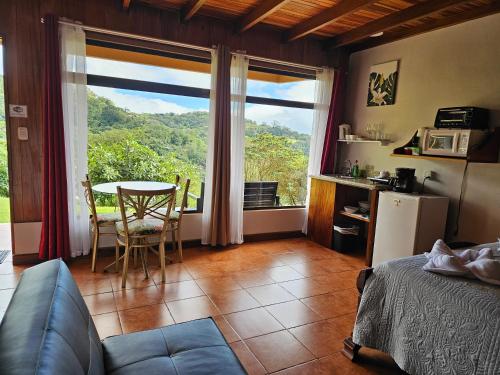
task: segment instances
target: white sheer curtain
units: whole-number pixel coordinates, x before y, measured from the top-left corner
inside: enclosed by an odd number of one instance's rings
[[[216,90],[217,84],[217,48],[211,51],[211,80],[210,101],[209,114],[208,137],[208,143],[206,159],[204,194],[202,221],[202,244],[206,245],[210,243],[210,229],[211,217],[212,195],[213,173],[214,149],[215,123]]]
[[[87,172],[87,154],[88,134],[87,111],[86,62],[86,48],[85,33],[82,28],[78,26],[60,25],[61,57],[62,91],[66,163],[68,198],[69,229],[70,235],[71,257],[88,254],[90,246],[89,231],[89,214],[81,181],[85,179]]]
[[[247,83],[247,76],[249,63],[248,58],[241,54],[233,54],[231,62],[231,153],[230,181],[229,236],[230,243],[237,244],[243,243],[243,206],[244,184],[244,158],[245,136],[245,107]]]
[[[333,87],[334,73],[333,69],[325,68],[317,72],[315,87],[315,102],[313,116],[313,126],[310,144],[309,160],[308,165],[307,191],[306,200],[306,213],[302,231],[307,234],[307,225],[309,200],[311,180],[309,175],[316,175],[320,173],[322,154],[328,118],[329,109]]]

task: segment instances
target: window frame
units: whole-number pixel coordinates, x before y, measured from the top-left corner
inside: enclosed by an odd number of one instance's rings
[[[200,88],[189,86],[178,85],[122,78],[92,74],[87,74],[87,86],[93,86],[162,94],[210,99],[210,89]],[[153,54],[167,57],[199,62],[210,63],[210,60],[195,56],[173,53],[134,46],[121,44],[117,44],[110,42],[87,38],[86,43],[92,45],[129,51]],[[246,95],[246,103],[250,104],[269,105],[283,107],[305,109],[314,109],[315,103],[253,96]],[[249,70],[255,71],[289,76],[299,78],[315,80],[317,78],[312,74],[275,68],[265,67],[255,64],[250,59]],[[244,209],[244,211],[280,209],[305,208],[305,205],[291,205],[289,206],[249,207]],[[201,209],[185,210],[184,213],[190,214],[203,212],[203,206]],[[200,198],[203,198],[203,188]]]

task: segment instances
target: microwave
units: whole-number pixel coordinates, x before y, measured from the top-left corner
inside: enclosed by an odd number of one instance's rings
[[[422,139],[422,154],[429,155],[455,157],[467,157],[471,150],[481,144],[488,134],[487,131],[482,130],[462,129],[445,129],[425,128]]]

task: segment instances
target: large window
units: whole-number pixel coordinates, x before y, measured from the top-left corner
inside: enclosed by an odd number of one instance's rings
[[[210,76],[210,62],[194,62],[155,55],[147,55],[100,47],[90,44],[87,58],[89,137],[89,174],[93,183],[133,180],[143,180],[173,182],[176,174],[191,178],[189,209],[194,210],[200,209],[205,169],[207,142]],[[115,197],[98,193],[96,197],[98,212],[108,212],[116,209]],[[119,61],[120,56],[129,61]],[[141,59],[147,63],[140,63]]]
[[[245,156],[245,177],[247,194],[245,208],[256,208],[300,206],[305,204],[307,180],[307,173],[310,139],[312,131],[312,122],[315,80],[310,77],[294,77],[283,75],[275,75],[269,81],[249,79],[247,87],[246,123]],[[251,196],[261,194],[251,202]],[[260,190],[253,189],[256,185]]]
[[[207,148],[210,77],[210,57],[174,55],[93,41],[89,41],[87,52],[89,131],[89,173],[93,183],[132,180],[174,181],[175,175],[190,176],[192,183],[189,208],[198,211],[202,209]],[[286,73],[280,70],[264,68],[251,64],[248,75],[245,144],[245,209],[290,207],[305,205],[309,146],[311,133],[315,78],[313,74]],[[116,204],[113,196],[97,195],[98,210],[102,212],[115,210]]]

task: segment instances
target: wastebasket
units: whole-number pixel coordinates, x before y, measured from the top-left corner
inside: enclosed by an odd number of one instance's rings
[[[346,227],[334,226],[333,249],[340,252],[347,252],[351,251],[356,250],[359,244],[359,226],[354,226]]]

